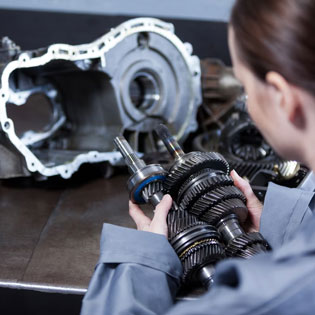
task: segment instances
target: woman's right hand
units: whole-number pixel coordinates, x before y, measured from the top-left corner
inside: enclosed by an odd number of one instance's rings
[[[247,207],[249,211],[248,216],[243,226],[246,232],[258,232],[259,230],[261,214],[262,212],[263,206],[262,204],[255,195],[250,185],[246,180],[239,176],[235,170],[234,169],[231,173],[231,177],[233,178],[234,184],[236,187],[240,189],[247,199]]]

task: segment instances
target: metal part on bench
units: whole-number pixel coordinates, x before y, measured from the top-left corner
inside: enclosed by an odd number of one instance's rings
[[[174,25],[152,18],[137,18],[125,22],[93,42],[76,46],[64,44],[53,44],[47,48],[22,52],[8,37],[2,40],[2,50],[0,56],[0,160],[7,160],[12,154],[16,157],[14,165],[6,168],[6,164],[1,164],[0,177],[26,176],[35,173],[48,177],[58,175],[68,179],[84,163],[110,162],[111,166],[121,162],[120,152],[113,152],[112,138],[123,134],[136,152],[145,153],[155,151],[160,146],[152,134],[154,127],[161,123],[166,123],[175,135],[177,140],[181,142],[193,131],[197,129],[196,112],[201,99],[200,64],[198,57],[192,55],[192,48],[190,44],[182,42],[174,33]]]

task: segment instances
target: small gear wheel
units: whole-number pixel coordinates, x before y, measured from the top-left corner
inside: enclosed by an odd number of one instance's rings
[[[235,257],[248,258],[260,253],[268,251],[270,247],[267,241],[263,237],[260,233],[256,232],[251,233],[243,234],[237,237],[231,241],[229,243],[226,247],[226,252],[227,256],[231,257]]]
[[[214,152],[191,152],[186,154],[175,162],[175,164],[171,167],[164,183],[164,187],[166,192],[170,194],[172,197],[176,197],[179,190],[183,183],[192,175],[206,168],[211,169],[215,172],[225,174],[227,175],[229,172],[229,166],[225,159],[219,154]]]
[[[143,188],[142,192],[142,196],[143,196],[145,200],[149,200],[153,195],[159,192],[162,192],[163,190],[163,185],[161,181],[155,181],[151,182]]]
[[[199,179],[200,175],[197,177],[195,177],[195,181],[190,180],[190,181],[183,185],[178,198],[179,207],[184,210],[189,210],[193,205],[201,196],[214,189],[225,186],[233,186],[233,180],[230,176],[226,175],[209,176],[205,176]]]
[[[190,249],[181,259],[183,267],[183,283],[193,283],[196,277],[199,270],[203,267],[210,264],[214,264],[221,260],[225,258],[225,253],[222,245],[218,241],[217,239],[209,239],[207,242],[196,246]]]
[[[201,220],[205,221],[210,224],[216,225],[217,222],[225,216],[231,213],[234,207],[232,203],[223,203],[228,200],[232,200],[232,198],[234,202],[236,198],[238,200],[237,207],[241,206],[242,208],[246,208],[245,204],[246,202],[246,198],[237,187],[233,186],[228,186],[226,187],[220,187],[209,192],[204,195],[198,199],[190,210],[190,213],[197,216]],[[217,206],[222,204],[222,207]],[[216,205],[217,207],[213,210]]]
[[[186,212],[181,210],[173,210],[168,214],[167,221],[169,233],[169,238],[170,242],[179,234],[184,232],[186,230],[195,226],[200,225],[207,225],[207,223],[202,221],[200,221],[194,216],[190,215]]]
[[[199,220],[185,211],[179,209],[170,212],[167,218],[169,233],[169,240],[182,263],[184,272],[182,280],[184,284],[190,284],[199,281],[198,271],[205,266],[209,265],[213,265],[218,261],[225,258],[224,249],[220,242],[220,235],[215,227]]]
[[[236,214],[239,220],[239,221],[243,223],[246,219],[247,218],[248,210],[243,200],[234,198],[236,199],[231,199],[225,200],[217,204],[207,211],[201,216],[201,219],[209,224],[217,224],[218,221],[227,216],[231,214]]]

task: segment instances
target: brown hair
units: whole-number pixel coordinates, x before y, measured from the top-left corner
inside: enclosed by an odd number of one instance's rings
[[[243,63],[249,67],[257,77],[264,81],[267,73],[270,71],[275,71],[279,73],[289,82],[315,95],[315,0],[237,0],[232,11],[230,24],[233,28],[235,36],[235,41],[237,48],[237,52]]]

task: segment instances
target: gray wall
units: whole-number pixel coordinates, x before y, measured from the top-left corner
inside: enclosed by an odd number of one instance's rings
[[[0,8],[5,9],[41,11],[46,11],[74,13],[95,14],[113,15],[136,16],[156,16],[166,18],[187,19],[209,21],[227,21],[229,17],[229,13],[234,0],[0,0]]]

